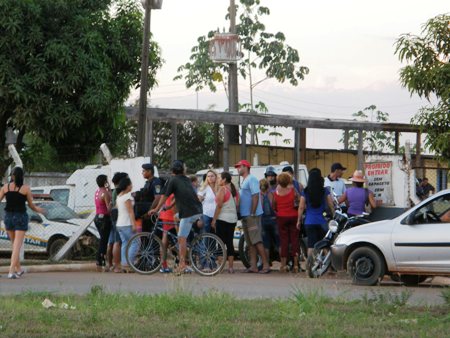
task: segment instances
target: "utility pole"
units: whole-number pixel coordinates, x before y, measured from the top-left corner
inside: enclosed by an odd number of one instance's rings
[[[228,81],[229,95],[229,113],[237,113],[239,109],[238,104],[238,89],[237,66],[237,62],[229,63],[229,77]],[[224,170],[227,171],[229,170],[229,144],[231,139],[234,143],[236,142],[235,137],[231,137],[232,131],[232,127],[225,125],[224,128]],[[236,11],[235,0],[230,0],[230,5],[229,9],[230,17],[230,27],[229,31],[233,34],[237,34],[236,27]],[[235,129],[239,132],[238,128],[233,128]]]
[[[145,151],[146,137],[149,125],[146,114],[147,102],[148,78],[148,67],[150,35],[151,6],[151,0],[146,0],[144,7],[144,29],[142,49],[141,60],[141,79],[140,88],[139,111],[137,143],[137,156],[144,156]],[[153,148],[153,136],[151,132],[149,134],[151,141],[149,146],[152,151]]]

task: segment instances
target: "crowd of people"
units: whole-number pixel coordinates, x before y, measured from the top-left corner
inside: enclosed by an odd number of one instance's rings
[[[245,160],[239,161],[235,166],[241,178],[239,190],[232,182],[232,175],[227,172],[218,173],[211,169],[204,176],[200,187],[196,177],[186,177],[186,167],[183,161],[178,160],[173,162],[171,169],[171,177],[166,181],[156,177],[153,163],[142,164],[142,175],[146,181],[143,188],[134,192],[132,183],[127,173],[119,172],[112,176],[113,189],[109,185],[109,178],[105,175],[99,175],[96,180],[98,187],[94,197],[96,213],[94,221],[100,237],[96,261],[98,271],[130,272],[126,258],[126,249],[131,237],[137,232],[153,230],[156,212],[162,225],[162,263],[160,272],[167,273],[172,271],[167,262],[168,232],[177,233],[179,250],[179,271],[187,273],[192,271],[186,258],[188,237],[194,223],[204,232],[213,232],[225,243],[228,255],[228,273],[234,273],[234,261],[235,251],[233,243],[234,233],[238,219],[242,220],[242,228],[248,248],[250,264],[245,273],[267,273],[271,272],[270,247],[275,247],[280,255],[280,272],[289,272],[288,262],[292,260],[292,272],[297,273],[300,250],[301,230],[306,235],[308,250],[310,254],[316,242],[323,238],[327,230],[324,214],[333,215],[335,207],[332,194],[336,195],[336,200],[348,209],[349,214],[356,215],[363,213],[366,204],[376,207],[372,192],[363,187],[365,179],[361,171],[355,171],[351,179],[354,186],[347,190],[341,177],[346,169],[339,163],[332,164],[330,175],[324,178],[318,168],[310,169],[307,186],[303,187],[294,177],[294,169],[287,165],[278,176],[273,167],[267,167],[264,179],[259,180],[251,173],[251,164]],[[19,278],[23,273],[19,260],[19,253],[28,224],[25,202],[36,212],[46,212],[33,204],[30,188],[23,184],[23,169],[15,168],[11,176],[11,182],[0,189],[0,201],[6,196],[5,221],[6,229],[13,246],[9,278]],[[258,270],[257,255],[261,257],[262,265]],[[133,253],[138,247],[129,247]]]
[[[199,187],[196,176],[186,177],[186,167],[182,161],[178,160],[172,164],[170,177],[165,184],[154,175],[154,165],[145,163],[142,167],[143,178],[147,180],[143,189],[133,193],[131,182],[126,173],[116,173],[112,179],[114,190],[109,190],[107,176],[101,175],[96,179],[99,187],[95,195],[96,213],[95,223],[100,235],[97,263],[98,269],[119,272],[129,272],[125,256],[125,248],[133,233],[140,231],[150,231],[155,225],[151,216],[157,213],[162,226],[162,263],[160,272],[165,273],[173,272],[167,261],[168,231],[178,235],[179,255],[179,270],[186,273],[192,271],[186,259],[187,239],[194,223],[199,227],[201,232],[214,232],[226,245],[228,256],[228,273],[234,273],[235,249],[233,243],[234,233],[238,219],[242,220],[242,228],[248,248],[249,258],[249,268],[245,269],[244,273],[267,273],[271,272],[270,249],[275,248],[279,252],[281,273],[290,271],[288,262],[292,260],[291,269],[293,273],[299,272],[300,240],[302,231],[307,239],[308,254],[312,251],[315,243],[323,238],[327,230],[325,214],[332,216],[335,208],[331,192],[335,195],[335,200],[348,210],[351,215],[363,214],[366,205],[376,206],[372,192],[363,187],[365,179],[361,171],[355,171],[351,179],[354,186],[347,190],[342,177],[346,168],[339,163],[333,164],[329,175],[324,178],[318,168],[310,170],[307,186],[303,187],[294,177],[294,169],[287,165],[278,176],[272,166],[267,167],[264,179],[259,180],[251,173],[251,164],[245,160],[239,161],[235,166],[241,178],[239,190],[232,182],[232,175],[227,172],[218,173],[212,169],[206,172]],[[257,266],[257,256],[261,257],[262,267]]]

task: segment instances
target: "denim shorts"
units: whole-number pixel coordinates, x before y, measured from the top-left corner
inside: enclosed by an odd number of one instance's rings
[[[5,227],[7,231],[28,231],[28,226],[29,218],[27,213],[15,212],[5,212],[4,223],[5,223]]]
[[[193,223],[199,219],[202,218],[202,214],[197,214],[199,215],[196,215],[185,218],[180,219],[178,234],[178,237],[182,237],[187,238],[189,235],[192,228]]]

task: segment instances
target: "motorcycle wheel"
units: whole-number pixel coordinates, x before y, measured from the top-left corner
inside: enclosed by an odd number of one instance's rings
[[[306,269],[307,273],[310,278],[318,278],[322,276],[327,271],[331,264],[331,260],[329,255],[329,249],[314,249],[312,255],[307,257]]]

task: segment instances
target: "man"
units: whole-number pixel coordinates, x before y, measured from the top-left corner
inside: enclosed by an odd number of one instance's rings
[[[164,190],[164,194],[154,208],[148,214],[153,214],[159,211],[166,201],[169,196],[173,193],[180,220],[178,234],[178,239],[180,258],[179,271],[183,273],[188,273],[193,272],[191,268],[187,266],[186,262],[187,242],[187,237],[189,236],[193,223],[200,219],[201,219],[203,211],[201,202],[199,200],[192,186],[191,180],[185,175],[185,166],[183,161],[177,160],[173,162],[171,170],[173,175],[169,180]]]
[[[146,179],[146,182],[144,186],[140,191],[136,192],[134,196],[135,200],[135,214],[137,219],[142,219],[142,231],[146,232],[150,232],[154,225],[151,219],[147,216],[147,212],[151,209],[155,207],[158,203],[161,197],[162,184],[159,178],[154,176],[154,165],[150,163],[142,164],[142,174],[144,179]]]
[[[257,262],[257,252],[261,256],[263,263],[263,268],[260,273],[270,273],[270,267],[262,241],[262,232],[261,217],[263,213],[260,197],[260,188],[258,179],[253,175],[250,174],[250,170],[251,166],[249,162],[245,160],[240,160],[234,167],[238,169],[239,175],[243,177],[243,181],[241,185],[239,208],[242,219],[242,224],[246,241],[249,248],[250,260],[250,267],[244,271],[250,273],[258,273]]]
[[[430,196],[430,191],[433,195],[435,192],[435,188],[429,182],[428,178],[424,177],[420,183],[420,195],[419,197],[423,200],[424,200]]]
[[[272,166],[268,166],[266,169],[265,173],[264,175],[269,184],[269,191],[270,193],[274,193],[276,189],[277,185],[277,175],[275,172],[275,168]]]
[[[292,166],[287,166],[282,169],[282,172],[285,172],[289,174],[293,180],[293,185],[295,189],[297,194],[300,195],[303,190],[303,188],[302,184],[295,179],[294,172]]]
[[[346,168],[341,165],[343,164],[339,163],[333,163],[331,167],[331,171],[329,175],[326,177],[324,181],[325,181],[324,186],[329,188],[331,193],[333,191],[336,196],[338,200],[340,198],[339,197],[343,195],[346,190],[345,182],[341,179]]]

